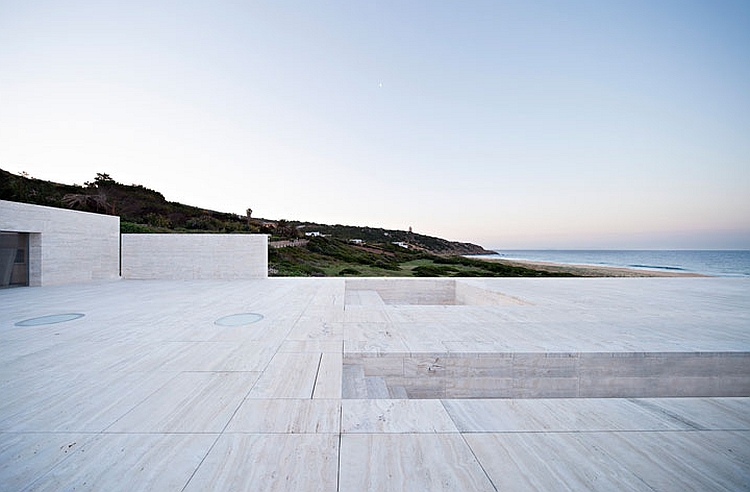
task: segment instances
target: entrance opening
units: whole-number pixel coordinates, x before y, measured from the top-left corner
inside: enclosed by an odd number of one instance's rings
[[[16,286],[25,286],[29,285],[29,234],[25,233],[7,232],[0,232],[0,288]]]

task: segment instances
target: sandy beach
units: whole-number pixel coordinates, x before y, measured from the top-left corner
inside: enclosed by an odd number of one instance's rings
[[[576,265],[524,260],[510,260],[476,256],[475,258],[501,263],[513,266],[525,267],[549,272],[564,273],[570,273],[578,276],[589,277],[709,277],[706,275],[691,273],[648,270],[619,267],[609,267],[593,265]]]

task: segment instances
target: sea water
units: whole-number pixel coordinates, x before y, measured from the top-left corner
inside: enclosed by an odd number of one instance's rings
[[[496,250],[497,257],[508,259],[551,262],[555,263],[634,268],[661,271],[692,273],[728,277],[750,277],[750,250]]]

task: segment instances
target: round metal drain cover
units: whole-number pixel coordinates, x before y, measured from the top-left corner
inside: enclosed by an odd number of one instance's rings
[[[215,323],[216,325],[225,326],[239,326],[246,325],[257,322],[263,319],[263,315],[255,313],[240,313],[223,317],[216,320]]]
[[[66,313],[62,314],[57,314],[27,319],[16,323],[15,326],[36,326],[53,324],[65,322],[77,319],[85,316],[84,314],[78,313]]]

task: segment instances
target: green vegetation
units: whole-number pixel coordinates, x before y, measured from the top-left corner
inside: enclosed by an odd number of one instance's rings
[[[234,214],[211,211],[174,202],[167,201],[162,194],[139,185],[127,185],[117,182],[107,173],[98,173],[92,182],[87,182],[82,185],[66,185],[32,178],[26,175],[16,175],[0,170],[0,199],[63,208],[121,216],[121,232],[209,232],[232,233],[266,232],[260,224],[251,224],[246,217]]]
[[[368,244],[379,244],[384,243],[390,245],[395,242],[408,243],[412,248],[436,254],[454,254],[458,255],[469,254],[479,254],[488,253],[483,247],[474,244],[454,242],[439,238],[401,230],[390,230],[379,228],[338,225],[329,225],[306,222],[296,223],[300,230],[318,232],[326,236],[346,241],[357,239],[361,240]]]
[[[401,252],[397,251],[389,244],[375,245],[364,247],[352,245],[337,239],[321,237],[312,237],[305,246],[294,247],[274,248],[269,248],[269,266],[272,275],[281,276],[335,276],[344,275],[373,276],[403,276],[403,272],[400,267],[400,263],[410,260],[413,256],[421,253],[412,253],[405,249]]]
[[[266,233],[272,242],[305,239],[307,232],[319,234],[306,241],[297,241],[295,246],[269,249],[269,274],[273,276],[355,276],[400,277],[451,276],[455,277],[490,276],[564,276],[556,274],[459,256],[487,253],[480,245],[461,243],[405,231],[281,220],[275,221],[251,218],[249,208],[247,216],[218,212],[167,201],[162,194],[139,185],[127,185],[117,182],[107,173],[98,173],[94,180],[83,185],[68,185],[35,179],[24,174],[16,175],[0,170],[0,199],[121,216],[122,233],[164,233],[179,232],[202,233]]]
[[[388,243],[370,244],[365,247],[354,245],[332,238],[315,237],[311,239],[307,245],[298,247],[273,248],[269,249],[269,268],[272,276],[366,276],[389,277],[451,277],[572,276],[568,274],[555,274],[476,259],[454,256],[440,256],[422,251],[399,248]]]

